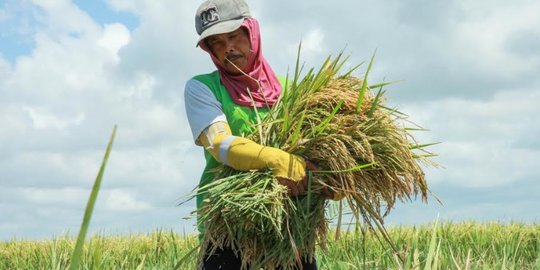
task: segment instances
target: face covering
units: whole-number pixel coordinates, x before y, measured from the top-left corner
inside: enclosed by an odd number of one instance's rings
[[[261,108],[275,104],[282,90],[282,88],[275,74],[262,54],[260,32],[258,22],[253,18],[246,18],[241,26],[247,29],[251,44],[251,50],[247,59],[247,69],[245,73],[250,76],[245,76],[244,74],[234,75],[228,73],[221,62],[217,59],[202,40],[199,45],[202,49],[209,53],[220,74],[221,81],[229,93],[232,99],[236,104],[244,106]]]

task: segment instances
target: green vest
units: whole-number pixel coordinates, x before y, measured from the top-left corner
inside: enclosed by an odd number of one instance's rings
[[[221,82],[219,74],[217,70],[211,73],[195,76],[194,79],[206,85],[212,92],[216,98],[221,104],[224,113],[233,135],[238,136],[246,136],[252,133],[252,126],[257,123],[257,118],[255,110],[251,107],[242,106],[234,103],[229,93]],[[199,186],[203,186],[214,180],[214,174],[210,171],[219,165],[219,162],[204,148],[204,154],[206,161],[206,166],[200,180]],[[262,120],[269,111],[269,108],[257,108],[257,112]],[[198,210],[204,199],[204,194],[198,194],[196,200]],[[197,228],[202,235],[204,229],[201,225]],[[282,78],[279,78],[281,84],[284,85]]]

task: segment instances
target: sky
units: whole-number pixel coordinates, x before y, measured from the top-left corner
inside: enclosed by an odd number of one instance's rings
[[[78,232],[88,197],[97,173],[113,126],[119,127],[90,227],[92,233],[116,234],[143,233],[159,229],[171,229],[183,233],[194,232],[193,220],[186,219],[195,208],[193,201],[177,206],[196,186],[204,165],[202,149],[193,143],[184,108],[183,92],[186,81],[194,75],[215,70],[207,54],[195,46],[197,38],[194,23],[195,11],[202,1],[144,0],[0,0],[0,240],[25,239],[46,239]],[[387,226],[429,224],[437,219],[450,222],[515,222],[538,223],[540,199],[540,105],[540,2],[533,0],[422,1],[416,0],[272,1],[248,0],[253,16],[260,21],[264,55],[277,73],[284,74],[294,66],[299,42],[303,44],[301,59],[309,66],[317,66],[329,55],[345,50],[351,66],[367,61],[377,51],[370,81],[400,81],[387,88],[388,102],[410,116],[410,120],[430,131],[414,133],[420,142],[442,142],[429,148],[440,155],[435,160],[441,167],[424,167],[432,196],[426,205],[419,200],[398,205],[386,219]],[[366,64],[353,75],[363,76]]]

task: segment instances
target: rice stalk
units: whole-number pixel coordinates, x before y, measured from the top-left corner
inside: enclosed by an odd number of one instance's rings
[[[225,166],[217,168],[215,180],[208,185],[199,187],[194,194],[205,194],[204,205],[198,211],[198,221],[204,225],[205,233],[201,248],[201,255],[226,247],[231,248],[241,257],[244,269],[258,267],[292,269],[299,265],[301,258],[313,260],[316,247],[323,249],[327,246],[329,222],[324,212],[329,201],[321,194],[324,189],[346,196],[343,201],[354,217],[357,224],[363,224],[381,241],[395,248],[384,226],[384,217],[390,213],[396,203],[410,201],[420,196],[423,201],[427,200],[428,189],[424,173],[419,164],[420,160],[430,165],[430,157],[434,155],[425,148],[432,144],[419,144],[409,132],[419,128],[415,125],[411,130],[405,125],[410,123],[405,114],[387,107],[384,87],[390,83],[374,84],[381,89],[374,95],[366,82],[374,60],[372,56],[363,80],[350,75],[337,75],[348,59],[340,53],[334,58],[328,57],[318,70],[310,69],[302,79],[299,75],[302,69],[298,59],[293,78],[266,118],[259,118],[249,138],[261,144],[279,148],[291,153],[302,156],[316,164],[321,170],[310,172],[309,193],[295,197],[288,197],[286,188],[276,181],[269,170],[241,172]]]

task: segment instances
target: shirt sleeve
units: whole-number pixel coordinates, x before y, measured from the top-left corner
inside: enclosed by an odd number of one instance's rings
[[[210,89],[204,84],[194,79],[191,79],[186,83],[184,95],[186,113],[193,137],[196,145],[201,145],[198,139],[199,135],[209,126],[217,122],[227,122],[225,115],[223,112],[221,103],[216,98]]]

